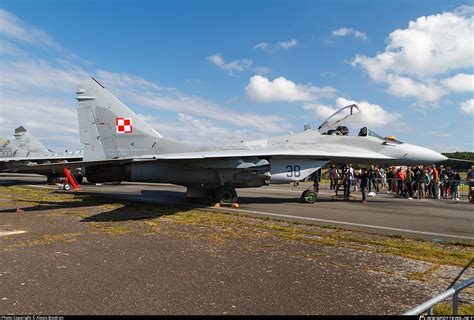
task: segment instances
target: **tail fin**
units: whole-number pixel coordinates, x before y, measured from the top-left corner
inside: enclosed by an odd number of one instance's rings
[[[38,153],[47,154],[52,152],[46,148],[43,144],[32,135],[22,126],[16,128],[14,133],[16,148],[17,146],[16,156],[26,156],[31,153]]]
[[[10,146],[10,140],[6,138],[2,137],[0,137],[0,148],[4,148],[8,146],[9,144]]]
[[[12,147],[12,145],[8,139],[3,137],[0,137],[0,158],[3,157],[12,157],[13,152]]]
[[[178,143],[172,143],[168,140],[164,140],[161,135],[149,126],[137,115],[93,78],[90,78],[81,83],[76,92],[79,104],[78,115],[81,143],[85,144],[84,160],[110,159],[162,153],[191,151],[192,147]]]

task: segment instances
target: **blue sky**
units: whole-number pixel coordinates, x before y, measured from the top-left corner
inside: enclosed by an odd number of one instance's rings
[[[75,110],[74,88],[89,74],[94,76],[164,136],[200,144],[221,144],[300,131],[307,122],[314,128],[339,107],[357,101],[363,113],[353,126],[355,130],[364,124],[383,135],[396,135],[400,140],[429,147],[439,151],[474,150],[474,35],[473,7],[466,1],[120,1],[1,1],[0,7],[0,135],[11,137],[15,127],[23,125],[55,151],[80,147]]]

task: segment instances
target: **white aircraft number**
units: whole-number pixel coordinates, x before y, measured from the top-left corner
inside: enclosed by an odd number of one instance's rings
[[[5,151],[1,152],[3,153],[2,157],[13,157],[13,152],[9,151]]]
[[[287,172],[286,176],[290,178],[292,177],[296,177],[296,178],[300,177],[301,173],[300,174],[301,168],[299,165],[288,165],[286,166]]]

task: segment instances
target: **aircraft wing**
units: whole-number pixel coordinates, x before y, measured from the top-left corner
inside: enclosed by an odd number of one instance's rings
[[[315,150],[298,150],[294,149],[270,150],[222,150],[181,153],[176,153],[149,155],[145,155],[134,157],[102,160],[86,161],[77,161],[60,163],[38,164],[32,164],[24,166],[20,169],[24,172],[31,170],[33,171],[39,168],[62,171],[64,167],[70,169],[82,167],[91,167],[107,165],[122,165],[134,162],[163,161],[190,162],[195,162],[200,160],[219,159],[225,159],[251,157],[290,157],[295,158],[301,157],[310,158],[316,160],[326,160],[336,162],[370,163],[377,162],[389,162],[394,160],[394,159],[376,152],[364,150],[356,148],[352,148],[352,150],[337,151],[323,150],[313,151]]]
[[[0,157],[0,163],[11,162],[18,162],[22,161],[39,162],[53,161],[66,160],[78,160],[83,158],[83,156],[81,155],[60,155],[56,156],[34,157]]]

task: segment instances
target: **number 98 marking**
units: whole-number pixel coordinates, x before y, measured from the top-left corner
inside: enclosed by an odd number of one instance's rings
[[[297,178],[301,176],[300,171],[301,169],[299,165],[293,165],[295,166],[289,165],[287,165],[286,168],[288,173],[285,175],[288,177],[295,177]]]

